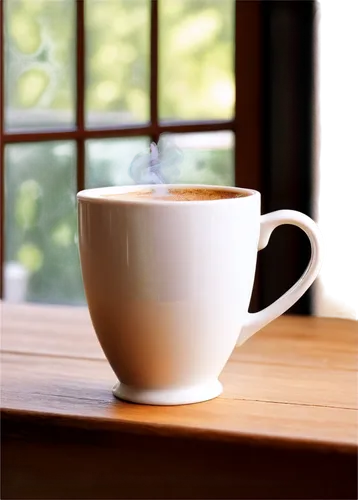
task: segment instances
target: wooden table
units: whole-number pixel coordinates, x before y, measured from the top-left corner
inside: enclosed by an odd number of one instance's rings
[[[2,498],[73,498],[340,498],[357,498],[357,360],[358,322],[308,317],[283,317],[271,324],[234,352],[221,377],[225,390],[221,397],[209,402],[179,407],[149,407],[120,402],[113,398],[111,391],[115,378],[98,345],[86,309],[74,308],[2,304]]]

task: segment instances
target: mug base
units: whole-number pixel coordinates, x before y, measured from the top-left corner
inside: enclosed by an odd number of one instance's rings
[[[223,390],[222,384],[218,380],[214,380],[213,382],[206,384],[183,388],[171,389],[161,389],[157,390],[147,389],[140,389],[118,382],[113,389],[113,394],[116,398],[135,403],[151,405],[182,405],[203,402],[215,398],[221,394]]]

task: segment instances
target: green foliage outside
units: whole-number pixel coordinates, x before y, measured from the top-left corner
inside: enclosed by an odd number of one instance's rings
[[[6,146],[6,260],[21,262],[30,273],[30,279],[27,300],[57,303],[84,303],[76,239],[76,148],[73,142],[49,142]],[[75,84],[75,2],[71,0],[6,0],[5,7],[6,124],[9,129],[48,129],[74,125]],[[233,59],[233,0],[161,0],[159,4],[160,18],[160,115],[163,120],[226,119],[232,117],[234,100]],[[150,6],[148,0],[86,0],[86,119],[89,127],[148,122],[149,118],[149,62]],[[149,145],[149,137],[88,142],[86,149],[86,185],[90,187],[131,182],[127,170],[133,155]],[[213,141],[210,134],[196,147],[182,136],[181,141],[185,156],[181,181],[214,184],[233,184],[232,139],[230,133],[223,133],[223,142]]]

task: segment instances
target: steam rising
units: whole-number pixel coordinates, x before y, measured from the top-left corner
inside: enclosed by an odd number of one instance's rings
[[[136,184],[149,184],[158,185],[154,193],[160,195],[165,194],[166,190],[164,187],[160,190],[159,185],[164,184],[175,183],[178,179],[180,175],[180,171],[179,166],[183,159],[183,153],[175,144],[172,140],[169,135],[161,135],[158,144],[152,143],[148,151],[137,154],[132,161],[129,170],[130,175]]]

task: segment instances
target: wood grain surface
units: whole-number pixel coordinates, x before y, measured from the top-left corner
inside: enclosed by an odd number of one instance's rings
[[[115,377],[104,357],[93,331],[87,309],[79,308],[2,304],[2,391],[1,395],[3,438],[2,448],[3,498],[354,498],[356,491],[358,397],[357,393],[358,323],[346,320],[285,316],[271,324],[234,352],[221,377],[224,394],[213,401],[178,407],[149,407],[116,401],[111,392]],[[233,470],[233,462],[240,468]]]

